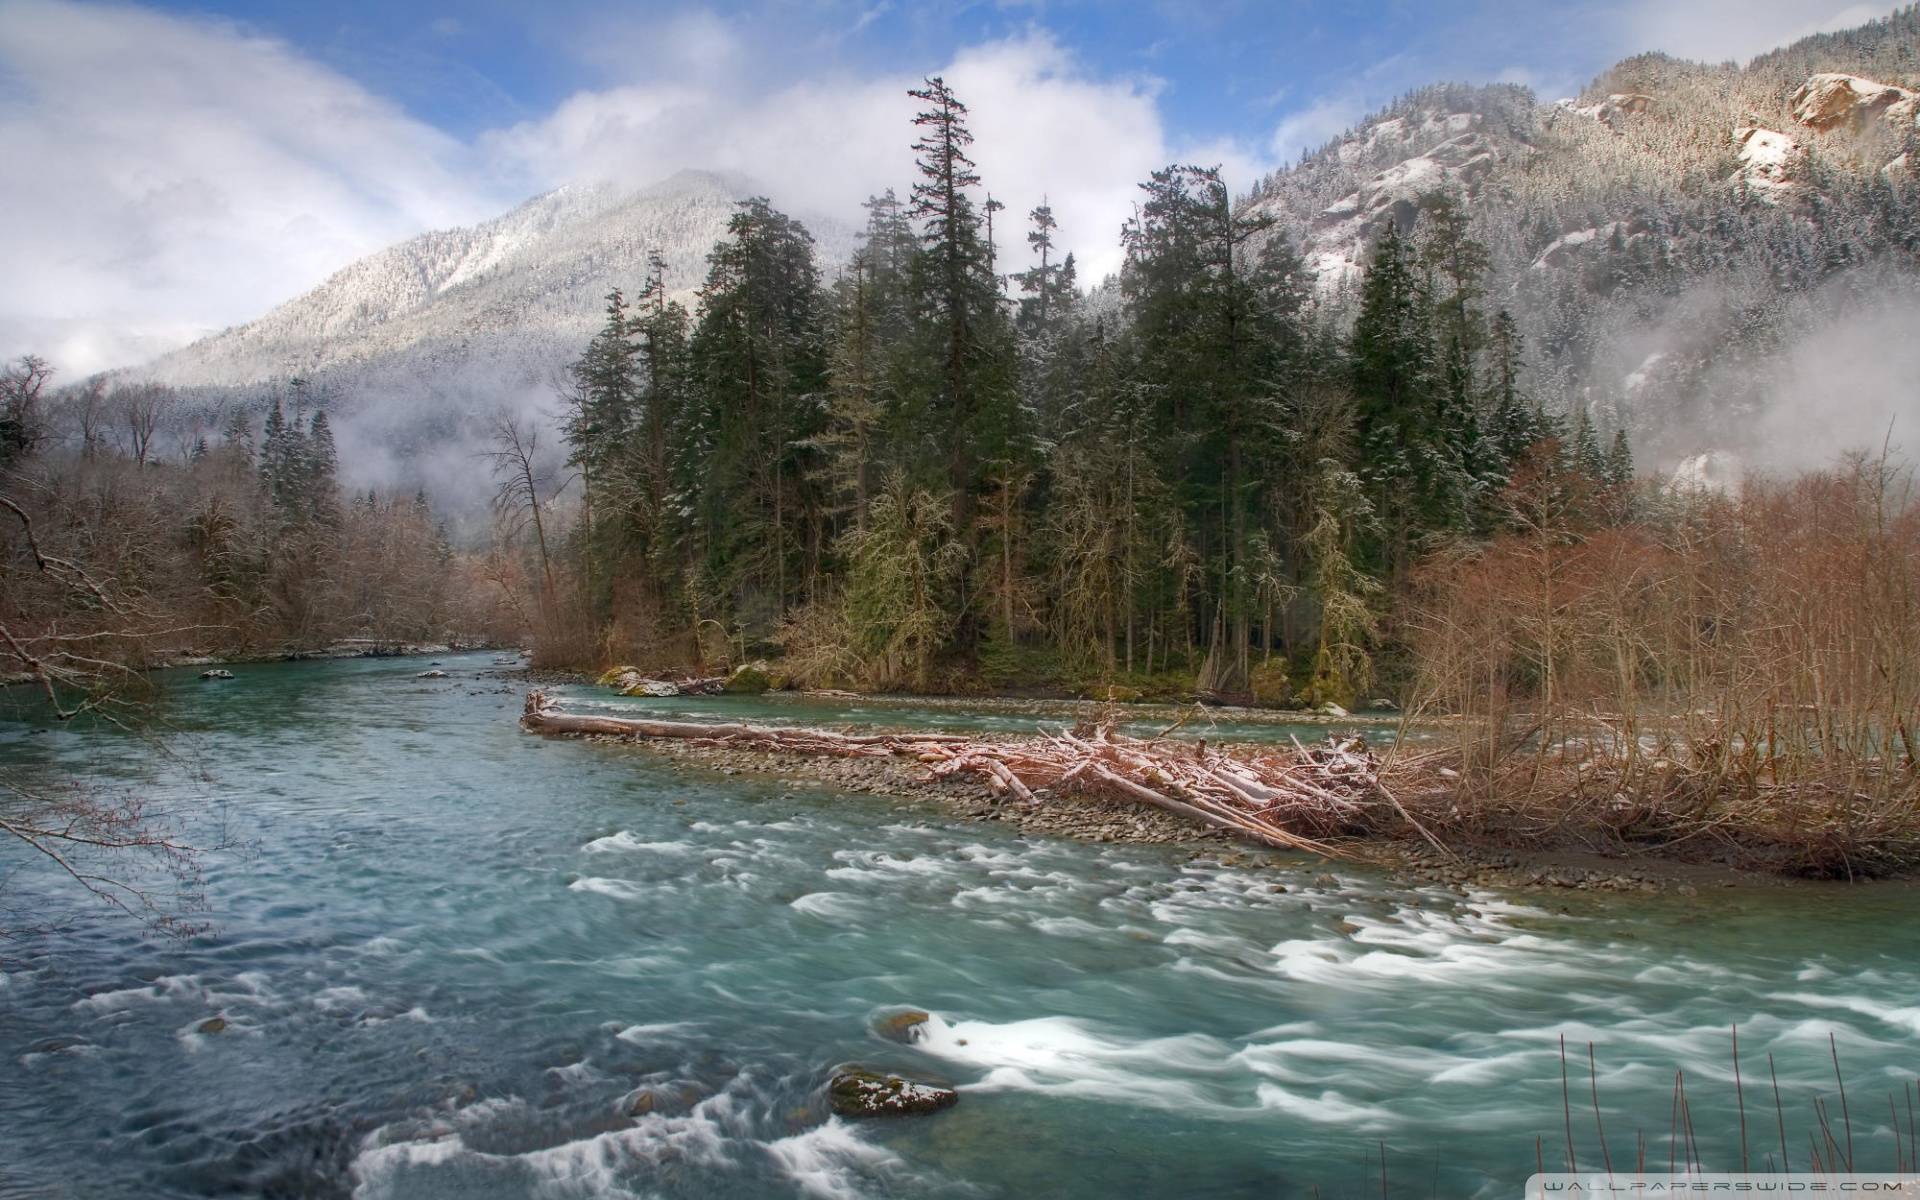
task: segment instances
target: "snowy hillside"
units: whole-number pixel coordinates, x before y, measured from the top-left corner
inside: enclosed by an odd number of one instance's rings
[[[599,324],[604,296],[615,287],[637,291],[649,252],[660,252],[668,264],[668,284],[690,308],[712,245],[723,236],[735,203],[753,189],[702,172],[684,172],[638,192],[605,184],[564,187],[479,226],[424,234],[354,263],[312,291],[250,323],[207,338],[158,360],[139,374],[181,387],[237,387],[300,375],[315,378],[422,350],[437,359],[470,353],[487,343],[501,340],[534,346],[556,338],[577,349]],[[845,255],[847,236],[830,226],[820,249],[828,262]]]
[[[651,251],[665,258],[669,288],[692,309],[712,245],[723,237],[736,201],[757,191],[748,183],[690,170],[638,191],[606,184],[562,188],[473,228],[427,233],[360,260],[316,288],[250,323],[210,336],[125,375],[175,385],[202,414],[232,407],[259,408],[296,376],[310,381],[312,395],[333,412],[348,482],[356,486],[428,488],[452,507],[483,511],[489,484],[474,464],[495,413],[551,409],[564,371],[603,321],[604,298],[611,289],[639,290]],[[851,234],[829,220],[806,219],[825,269],[851,256]]]
[[[1509,310],[1527,339],[1532,392],[1556,408],[1586,407],[1603,427],[1627,424],[1647,461],[1669,463],[1714,448],[1781,463],[1880,441],[1888,426],[1920,425],[1920,402],[1861,404],[1860,397],[1898,397],[1920,364],[1908,338],[1861,342],[1865,331],[1920,320],[1920,13],[1910,9],[1860,29],[1812,38],[1737,68],[1646,55],[1620,63],[1580,96],[1546,103],[1519,87],[1436,86],[1414,93],[1257,187],[1248,205],[1276,217],[1317,273],[1321,295],[1337,308],[1349,304],[1374,238],[1387,220],[1408,232],[1427,197],[1443,193],[1465,208],[1493,263],[1487,308]],[[1920,452],[1920,428],[1905,439]]]

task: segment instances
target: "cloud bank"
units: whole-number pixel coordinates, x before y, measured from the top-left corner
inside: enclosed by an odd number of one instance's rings
[[[9,267],[0,277],[0,354],[35,351],[55,360],[69,377],[140,358],[204,331],[251,318],[352,260],[421,229],[473,221],[498,211],[501,199],[475,184],[468,150],[287,47],[226,25],[169,17],[139,9],[13,0],[0,5],[0,158],[10,165],[0,176],[0,252]]]

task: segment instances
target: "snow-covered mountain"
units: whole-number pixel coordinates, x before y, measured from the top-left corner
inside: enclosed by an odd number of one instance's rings
[[[428,232],[355,262],[312,290],[245,325],[231,328],[162,357],[139,374],[176,386],[233,388],[302,376],[318,380],[337,373],[358,374],[398,358],[426,358],[444,365],[478,354],[493,359],[502,342],[524,349],[563,344],[570,359],[601,324],[604,296],[614,288],[637,292],[651,251],[666,259],[668,285],[690,308],[713,244],[722,238],[736,202],[755,191],[749,183],[687,170],[639,191],[608,184],[569,186],[536,198],[498,218],[470,228]],[[848,237],[837,225],[811,222],[827,262],[848,254]]]
[[[423,234],[353,263],[316,288],[251,322],[195,342],[124,375],[173,385],[206,420],[231,407],[258,409],[296,377],[309,381],[308,394],[332,413],[346,481],[356,487],[428,487],[446,507],[484,513],[491,485],[477,462],[496,414],[552,409],[566,369],[604,321],[605,296],[616,287],[632,295],[642,285],[650,252],[664,257],[668,288],[691,309],[706,272],[706,256],[725,232],[736,202],[760,191],[747,181],[687,170],[639,190],[608,184],[563,187],[478,226]],[[826,269],[851,255],[852,234],[833,220],[804,216]]]

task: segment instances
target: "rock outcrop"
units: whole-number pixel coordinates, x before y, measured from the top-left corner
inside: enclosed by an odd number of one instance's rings
[[[1878,115],[1898,126],[1913,127],[1920,112],[1920,94],[1900,87],[1842,73],[1827,72],[1812,75],[1794,94],[1791,100],[1795,120],[1821,131],[1863,126]]]
[[[1309,265],[1324,286],[1363,272],[1372,238],[1391,220],[1404,229],[1411,226],[1423,200],[1434,193],[1469,191],[1495,168],[1504,152],[1490,136],[1470,130],[1454,136],[1422,154],[1405,159],[1375,174],[1355,191],[1324,209],[1308,229],[1304,248]],[[1368,146],[1376,139],[1370,134]]]
[[[1647,114],[1652,109],[1654,102],[1653,97],[1640,93],[1615,93],[1598,103],[1582,106],[1569,99],[1559,101],[1555,110],[1597,121],[1615,130],[1623,117]]]

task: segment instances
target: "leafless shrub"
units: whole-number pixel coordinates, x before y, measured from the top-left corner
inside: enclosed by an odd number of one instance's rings
[[[1805,870],[1838,873],[1878,870],[1920,858],[1920,781],[1912,740],[1920,719],[1920,515],[1909,471],[1881,459],[1855,457],[1836,469],[1787,480],[1749,479],[1739,494],[1650,497],[1643,520],[1615,526],[1598,522],[1591,503],[1542,475],[1519,480],[1509,497],[1514,530],[1490,544],[1430,561],[1419,580],[1409,622],[1420,671],[1419,707],[1456,715],[1456,744],[1435,768],[1456,773],[1440,803],[1459,822],[1602,831],[1627,839],[1713,838],[1794,857]]]

